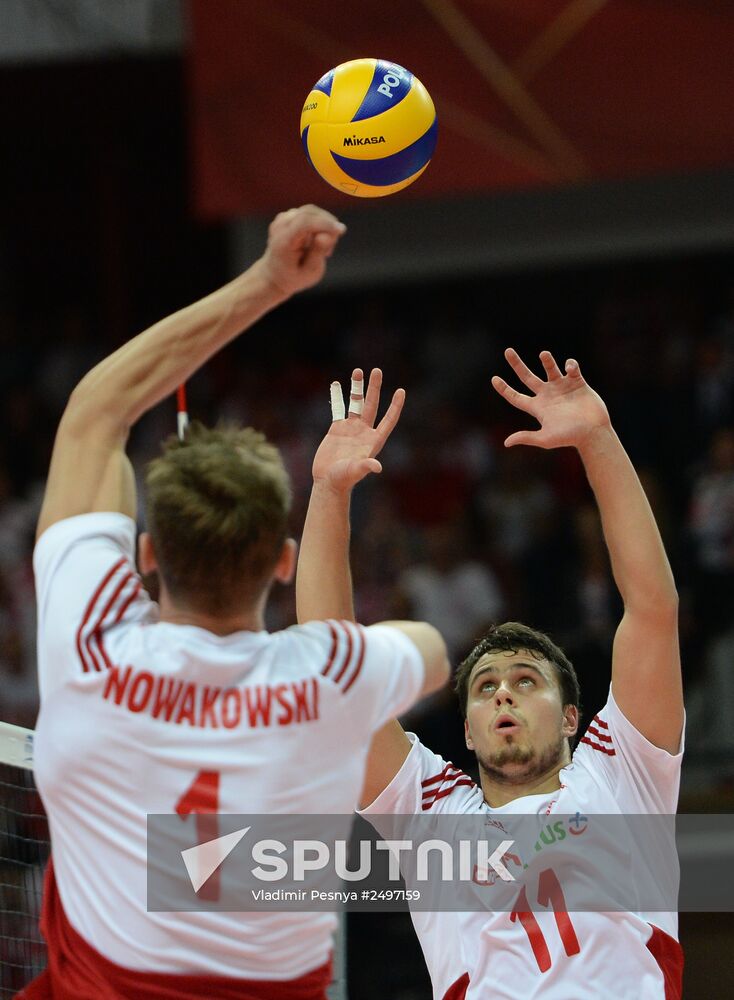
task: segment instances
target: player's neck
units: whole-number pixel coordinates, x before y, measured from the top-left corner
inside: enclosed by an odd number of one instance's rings
[[[159,621],[183,625],[191,625],[201,628],[219,636],[225,636],[241,631],[262,631],[264,627],[263,607],[259,605],[253,608],[246,608],[233,614],[216,616],[174,604],[165,593],[161,593],[159,602],[160,612]]]
[[[480,769],[481,786],[485,800],[490,807],[501,807],[520,798],[532,795],[547,794],[561,789],[560,770],[568,764],[568,760],[563,759],[554,764],[552,769],[525,782],[516,783],[511,780],[497,780]]]

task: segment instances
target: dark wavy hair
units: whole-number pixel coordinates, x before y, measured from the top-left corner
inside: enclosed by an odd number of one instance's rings
[[[560,648],[544,633],[518,622],[506,622],[491,626],[484,636],[459,666],[455,676],[455,689],[463,716],[466,717],[469,681],[472,670],[478,661],[486,654],[497,651],[515,653],[526,650],[537,659],[545,659],[555,667],[559,683],[563,705],[573,705],[581,711],[581,694],[578,679],[573,665]]]

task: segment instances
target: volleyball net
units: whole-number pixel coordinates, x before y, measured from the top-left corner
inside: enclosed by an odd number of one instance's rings
[[[46,952],[39,928],[43,874],[50,849],[47,822],[33,778],[33,731],[0,722],[0,1000],[11,997],[45,968]]]

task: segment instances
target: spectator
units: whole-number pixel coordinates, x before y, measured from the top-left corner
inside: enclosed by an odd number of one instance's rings
[[[456,523],[448,522],[424,528],[425,560],[406,570],[399,579],[398,588],[405,598],[412,614],[435,625],[445,638],[452,662],[457,663],[478,634],[503,613],[504,602],[496,577],[488,566],[467,555],[463,530]]]
[[[694,608],[698,629],[708,640],[729,628],[734,612],[734,426],[717,430],[711,441],[706,464],[694,481],[689,519],[689,525],[694,551]]]

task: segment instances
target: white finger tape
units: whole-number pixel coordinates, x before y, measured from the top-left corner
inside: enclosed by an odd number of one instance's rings
[[[188,413],[181,411],[177,412],[177,425],[178,437],[180,441],[184,441],[189,423]]]
[[[364,400],[364,383],[362,379],[355,379],[353,378],[351,382],[351,389],[349,411],[351,413],[360,414],[363,412]]]
[[[330,397],[332,417],[332,421],[342,420],[346,417],[345,406],[340,382],[336,381],[331,383],[330,388]]]

